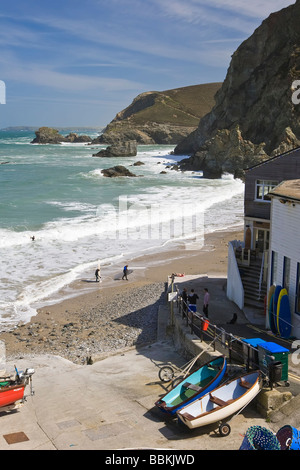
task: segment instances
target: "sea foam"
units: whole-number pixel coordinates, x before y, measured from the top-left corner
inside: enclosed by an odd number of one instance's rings
[[[96,151],[87,145],[31,146],[32,135],[7,138],[0,150],[14,154],[15,164],[2,166],[0,176],[0,189],[3,211],[0,229],[0,262],[1,276],[0,323],[10,324],[28,320],[35,314],[37,306],[55,301],[65,296],[75,294],[67,288],[73,281],[84,279],[94,280],[94,272],[99,259],[103,268],[103,275],[119,271],[125,261],[137,255],[171,248],[179,242],[201,247],[205,233],[242,224],[244,183],[226,174],[221,180],[205,180],[201,173],[183,172],[170,169],[171,165],[184,157],[171,155],[172,146],[140,146],[136,157],[107,159],[93,158],[91,153]],[[136,174],[137,178],[104,178],[100,170],[120,163]],[[138,160],[145,164],[139,166],[132,166]],[[17,198],[16,187],[22,196]],[[36,241],[30,240],[33,234]]]

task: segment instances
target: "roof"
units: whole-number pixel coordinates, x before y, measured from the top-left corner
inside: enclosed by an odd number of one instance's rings
[[[275,160],[286,156],[293,153],[298,153],[300,149],[300,147],[296,147],[296,148],[289,150],[281,154],[271,157],[256,164],[250,167],[244,169],[245,172],[250,171],[255,168],[269,163]]]
[[[278,185],[269,193],[270,195],[280,197],[297,201],[300,201],[300,179],[296,179],[292,180],[287,180],[282,182]]]

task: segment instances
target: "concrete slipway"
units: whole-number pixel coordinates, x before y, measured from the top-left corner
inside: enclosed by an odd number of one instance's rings
[[[222,438],[213,426],[191,431],[159,411],[154,405],[159,396],[165,393],[167,384],[161,382],[158,377],[159,366],[169,362],[182,366],[187,362],[175,349],[172,339],[164,335],[169,319],[169,311],[167,307],[161,309],[159,316],[158,342],[139,348],[131,348],[95,362],[91,365],[76,365],[62,358],[53,356],[27,357],[16,362],[19,370],[32,367],[36,370],[33,379],[35,394],[27,397],[27,401],[18,411],[11,413],[1,413],[0,450],[94,450],[143,449],[188,450],[237,450],[241,445],[244,433],[252,425],[260,425],[276,431],[283,425],[292,424],[289,417],[293,416],[293,426],[300,422],[297,396],[290,401],[288,414],[279,413],[269,425],[257,412],[254,406],[249,406],[231,421],[231,435]],[[220,309],[231,317],[233,305],[227,298],[223,289],[224,279],[206,279],[206,285],[214,289],[214,299],[211,303],[211,315],[217,319]],[[245,328],[248,320],[239,312],[238,324],[233,326]],[[296,396],[300,391],[300,386],[297,380],[292,385]],[[189,281],[194,285],[201,286],[195,277]],[[14,364],[8,364],[9,370]],[[10,444],[8,437],[13,438]]]

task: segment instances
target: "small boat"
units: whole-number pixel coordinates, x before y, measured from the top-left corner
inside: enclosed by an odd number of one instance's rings
[[[261,387],[261,376],[260,371],[253,371],[230,380],[178,411],[177,415],[180,420],[191,429],[197,428],[217,422],[221,423],[229,417],[238,413],[252,401],[259,392]],[[230,432],[230,426],[221,424],[219,428],[221,435],[228,435]]]
[[[12,376],[8,376],[0,377],[0,412],[5,411],[10,411],[18,407],[24,403],[25,399],[24,392],[25,394],[25,389],[30,381],[31,393],[33,395],[32,384],[32,376],[34,373],[34,369],[26,369],[25,372],[19,372],[15,366],[16,373]]]
[[[200,397],[217,387],[222,380],[226,371],[227,365],[226,356],[220,356],[215,359],[208,362],[192,373],[188,375],[177,385],[169,392],[162,396],[155,404],[159,408],[163,411],[173,415],[180,409]]]

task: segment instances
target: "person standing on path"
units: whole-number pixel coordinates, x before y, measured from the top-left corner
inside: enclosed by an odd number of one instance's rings
[[[122,280],[125,278],[127,280],[128,280],[127,276],[128,266],[127,264],[125,267],[124,265]]]
[[[194,291],[194,289],[191,289],[191,292],[189,296],[188,295],[189,307],[189,311],[196,313],[197,309],[197,301],[199,298],[199,297]]]
[[[183,315],[186,316],[188,307],[187,301],[188,303],[188,298],[187,289],[185,288],[183,288],[183,290],[181,294],[182,300],[183,301],[182,303]]]
[[[210,295],[207,288],[204,288],[204,292],[203,307],[203,311],[204,315],[208,318],[208,308],[210,300]]]

